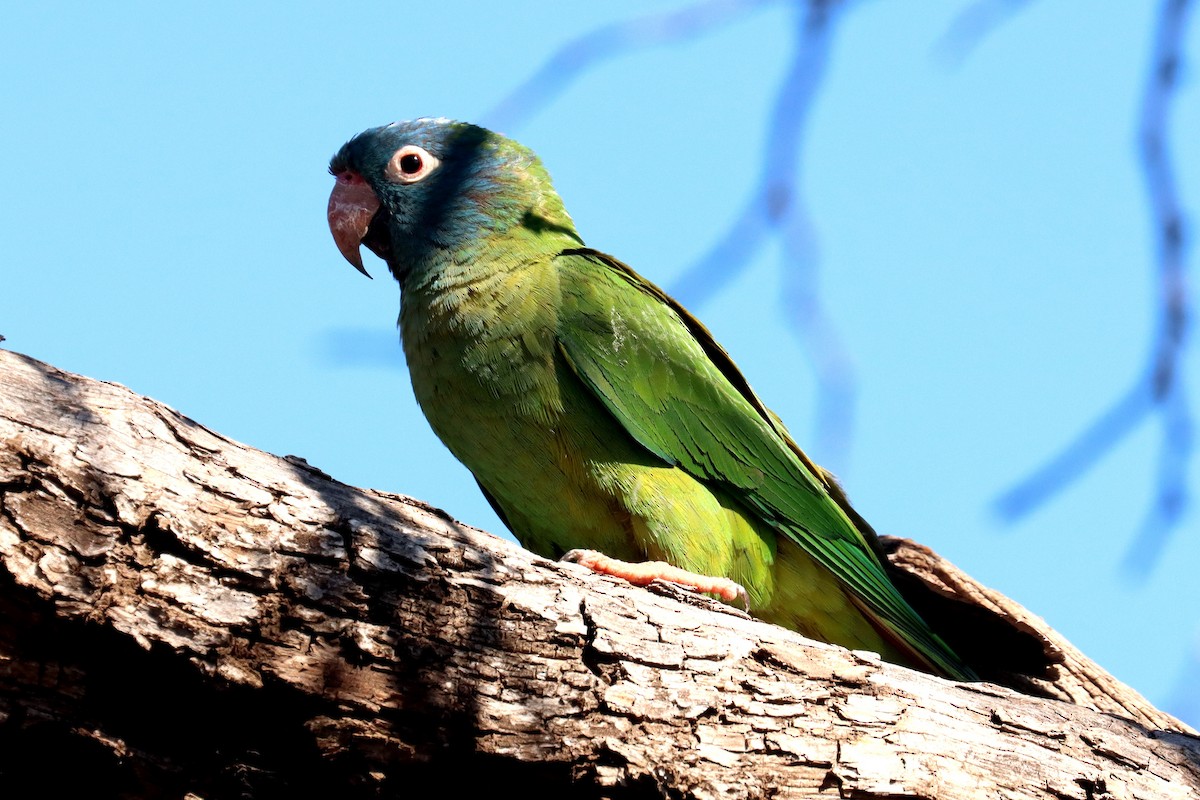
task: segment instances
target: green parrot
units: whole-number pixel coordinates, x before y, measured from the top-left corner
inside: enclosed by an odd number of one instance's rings
[[[977,677],[902,595],[891,578],[875,534],[850,505],[836,481],[806,456],[703,325],[671,297],[615,258],[585,246],[539,158],[517,142],[477,126],[440,119],[420,119],[367,130],[348,141],[330,161],[335,184],[327,209],[330,228],[341,254],[364,274],[360,243],[384,260],[401,286],[400,332],[416,398],[437,436],[471,471],[494,508],[524,547],[551,558],[571,552],[577,561],[640,582],[664,576],[731,600],[742,597],[756,616],[822,641],[880,653],[884,659],[963,681]]]

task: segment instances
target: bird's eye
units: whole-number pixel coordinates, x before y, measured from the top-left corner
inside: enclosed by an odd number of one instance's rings
[[[388,179],[396,183],[409,184],[419,182],[428,176],[440,163],[439,159],[417,145],[406,145],[395,152],[387,165],[386,172]]]
[[[423,165],[423,162],[420,156],[414,153],[410,153],[403,156],[399,161],[402,174],[410,175],[419,172]]]

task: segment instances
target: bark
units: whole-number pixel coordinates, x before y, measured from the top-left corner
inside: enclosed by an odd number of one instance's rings
[[[904,541],[889,542],[892,560],[943,591],[995,608],[1047,637],[1066,654],[1057,676],[1032,688],[1070,701],[1034,697],[988,683],[957,684],[881,662],[876,655],[816,643],[703,599],[650,592],[536,556],[407,497],[343,485],[299,458],[274,456],[239,444],[122,387],[65,373],[29,358],[0,350],[0,794],[33,784],[45,796],[146,797],[396,796],[422,789],[450,797],[515,785],[523,796],[705,797],[1166,798],[1200,797],[1200,743],[1188,729],[1122,685],[1010,600],[979,585],[928,550]]]

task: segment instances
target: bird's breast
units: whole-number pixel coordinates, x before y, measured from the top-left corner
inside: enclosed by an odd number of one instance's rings
[[[522,269],[448,271],[437,281],[404,289],[400,327],[414,392],[432,427],[455,454],[467,462],[471,442],[462,440],[489,437],[501,439],[530,434],[510,429],[551,424],[562,407],[555,362],[556,287],[550,270],[533,263]]]

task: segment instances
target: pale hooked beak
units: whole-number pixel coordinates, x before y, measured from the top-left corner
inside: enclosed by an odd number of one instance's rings
[[[335,176],[336,182],[329,199],[327,213],[328,221],[336,246],[345,259],[365,276],[371,277],[364,267],[360,250],[360,246],[373,218],[380,207],[380,202],[372,189],[360,175],[352,171],[345,171]]]

